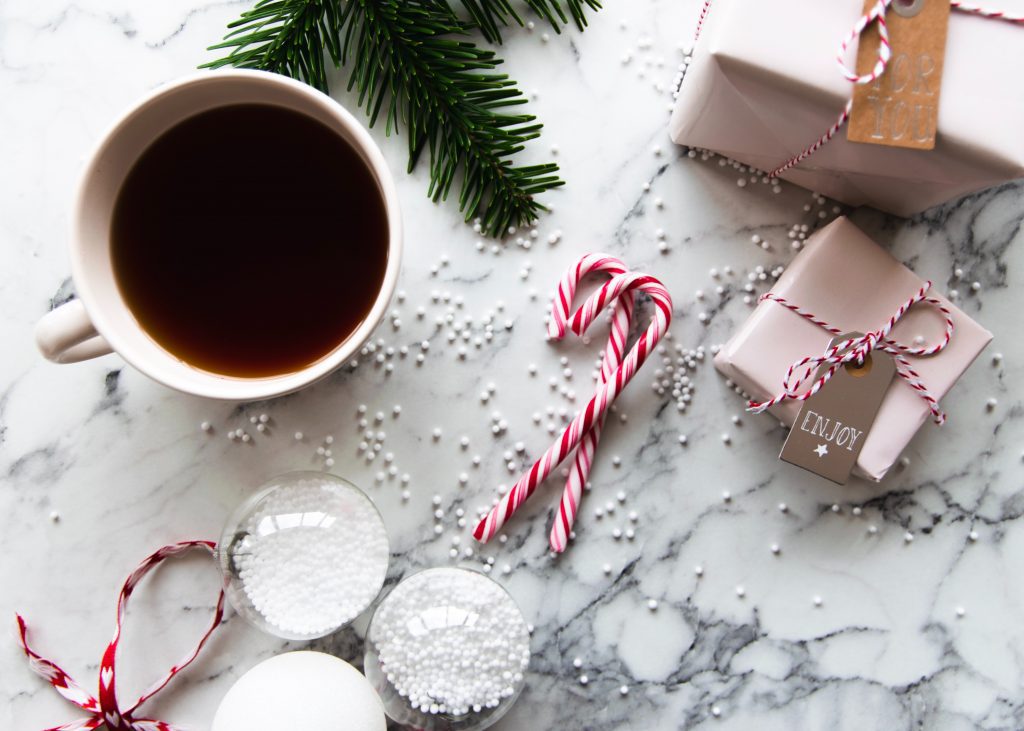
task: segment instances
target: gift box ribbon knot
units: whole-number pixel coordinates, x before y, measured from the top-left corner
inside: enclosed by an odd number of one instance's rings
[[[850,364],[862,366],[871,351],[878,350],[891,355],[896,365],[896,373],[926,402],[936,424],[941,425],[947,419],[945,414],[907,358],[933,356],[943,351],[950,342],[955,327],[950,310],[938,299],[927,295],[933,282],[927,280],[914,295],[904,302],[880,328],[862,335],[833,342],[821,355],[802,357],[789,366],[782,383],[782,391],[769,400],[748,402],[748,412],[761,413],[786,400],[805,401],[818,393],[840,368]],[[911,347],[889,338],[891,331],[904,315],[914,306],[923,302],[937,309],[945,320],[945,334],[935,345]],[[836,336],[848,331],[836,327],[778,295],[768,291],[759,300],[771,300]],[[820,371],[812,381],[812,376]]]

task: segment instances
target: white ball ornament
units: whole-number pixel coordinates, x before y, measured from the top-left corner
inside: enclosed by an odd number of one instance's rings
[[[297,651],[275,656],[258,664],[247,672],[231,687],[219,706],[212,722],[211,731],[280,731],[285,728],[306,731],[386,731],[386,722],[382,703],[366,678],[348,663],[334,656],[312,651]]]

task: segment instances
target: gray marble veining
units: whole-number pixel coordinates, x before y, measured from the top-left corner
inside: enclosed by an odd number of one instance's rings
[[[71,195],[85,154],[119,110],[154,85],[191,71],[246,2],[13,0],[0,6],[0,191],[0,353],[0,616],[27,615],[37,647],[90,688],[111,629],[117,588],[139,559],[170,540],[217,536],[230,509],[271,474],[323,465],[314,450],[326,434],[335,435],[335,471],[365,486],[385,516],[394,552],[390,583],[414,568],[449,564],[452,535],[472,542],[453,512],[489,504],[497,485],[513,481],[502,453],[522,440],[527,462],[548,446],[546,407],[574,409],[585,399],[602,335],[550,345],[542,337],[547,296],[563,268],[584,251],[606,250],[663,278],[676,299],[672,344],[693,348],[721,343],[748,314],[739,286],[753,267],[785,265],[792,256],[787,233],[795,223],[813,229],[836,214],[798,187],[736,184],[737,171],[672,147],[665,133],[669,88],[698,3],[610,0],[584,34],[511,31],[502,53],[547,127],[528,155],[557,158],[567,179],[529,252],[509,241],[493,255],[448,206],[426,200],[424,170],[405,176],[405,143],[372,130],[397,176],[408,234],[399,330],[381,325],[385,347],[431,343],[423,365],[395,354],[392,375],[366,361],[290,398],[241,406],[182,396],[150,382],[115,357],[63,368],[43,362],[31,344],[34,320],[72,294],[66,244]],[[905,452],[908,462],[881,484],[829,485],[775,460],[785,435],[772,418],[745,416],[742,402],[705,361],[695,368],[693,400],[684,414],[652,389],[654,361],[625,392],[604,436],[573,546],[562,558],[550,559],[545,544],[561,481],[551,480],[507,527],[508,543],[479,548],[467,566],[486,556],[536,628],[527,691],[498,729],[942,730],[1024,728],[1024,515],[1020,318],[1024,185],[1007,184],[904,221],[867,210],[851,212],[855,222],[943,291],[959,289],[961,307],[995,333],[994,343],[943,402],[951,420],[941,429],[926,425]],[[179,657],[207,620],[218,585],[214,568],[197,556],[170,565],[149,579],[133,603],[122,653],[122,695],[140,689]],[[202,730],[232,681],[259,660],[289,647],[231,618],[198,662],[146,708],[152,716]],[[0,727],[32,730],[74,719],[76,711],[33,674],[11,640],[0,651]],[[357,452],[359,403],[385,413],[386,448],[410,479],[411,498]],[[433,324],[449,307],[474,319],[464,360]],[[357,662],[366,621],[312,645]],[[244,446],[224,435],[266,411],[273,429]],[[631,509],[638,513],[635,540],[612,538]],[[434,536],[431,498],[442,496],[445,533]],[[577,393],[573,403],[548,387],[551,376]],[[495,409],[510,425],[499,438],[489,429]],[[617,511],[598,520],[592,510],[610,500]],[[727,265],[737,273],[714,281],[708,271]],[[665,230],[670,251],[659,253],[655,231]],[[562,380],[561,355],[568,357],[575,377]],[[750,243],[754,233],[772,242],[767,252]],[[484,340],[487,312],[494,316],[493,338]]]

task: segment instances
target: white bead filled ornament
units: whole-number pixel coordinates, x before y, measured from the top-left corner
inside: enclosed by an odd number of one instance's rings
[[[368,629],[364,667],[366,675],[381,697],[387,715],[397,723],[426,731],[479,731],[492,725],[512,706],[521,691],[530,654],[528,625],[511,596],[498,584],[478,571],[455,568],[438,568],[421,571],[400,582],[379,605]]]
[[[372,603],[382,588],[389,561],[389,543],[381,516],[369,498],[355,486],[339,477],[321,472],[293,472],[273,479],[235,511],[224,529],[218,551],[228,597],[239,614],[259,628],[284,639],[307,640],[327,635],[350,623]]]
[[[297,651],[276,656],[260,663],[245,673],[230,689],[218,708],[210,731],[386,731],[386,721],[381,701],[365,677],[348,663],[336,657],[319,652]]]

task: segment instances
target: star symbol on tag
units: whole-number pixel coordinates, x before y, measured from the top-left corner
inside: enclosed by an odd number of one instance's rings
[[[819,444],[813,451],[817,454],[819,458],[820,458],[828,454],[828,449],[827,445],[823,444]]]

